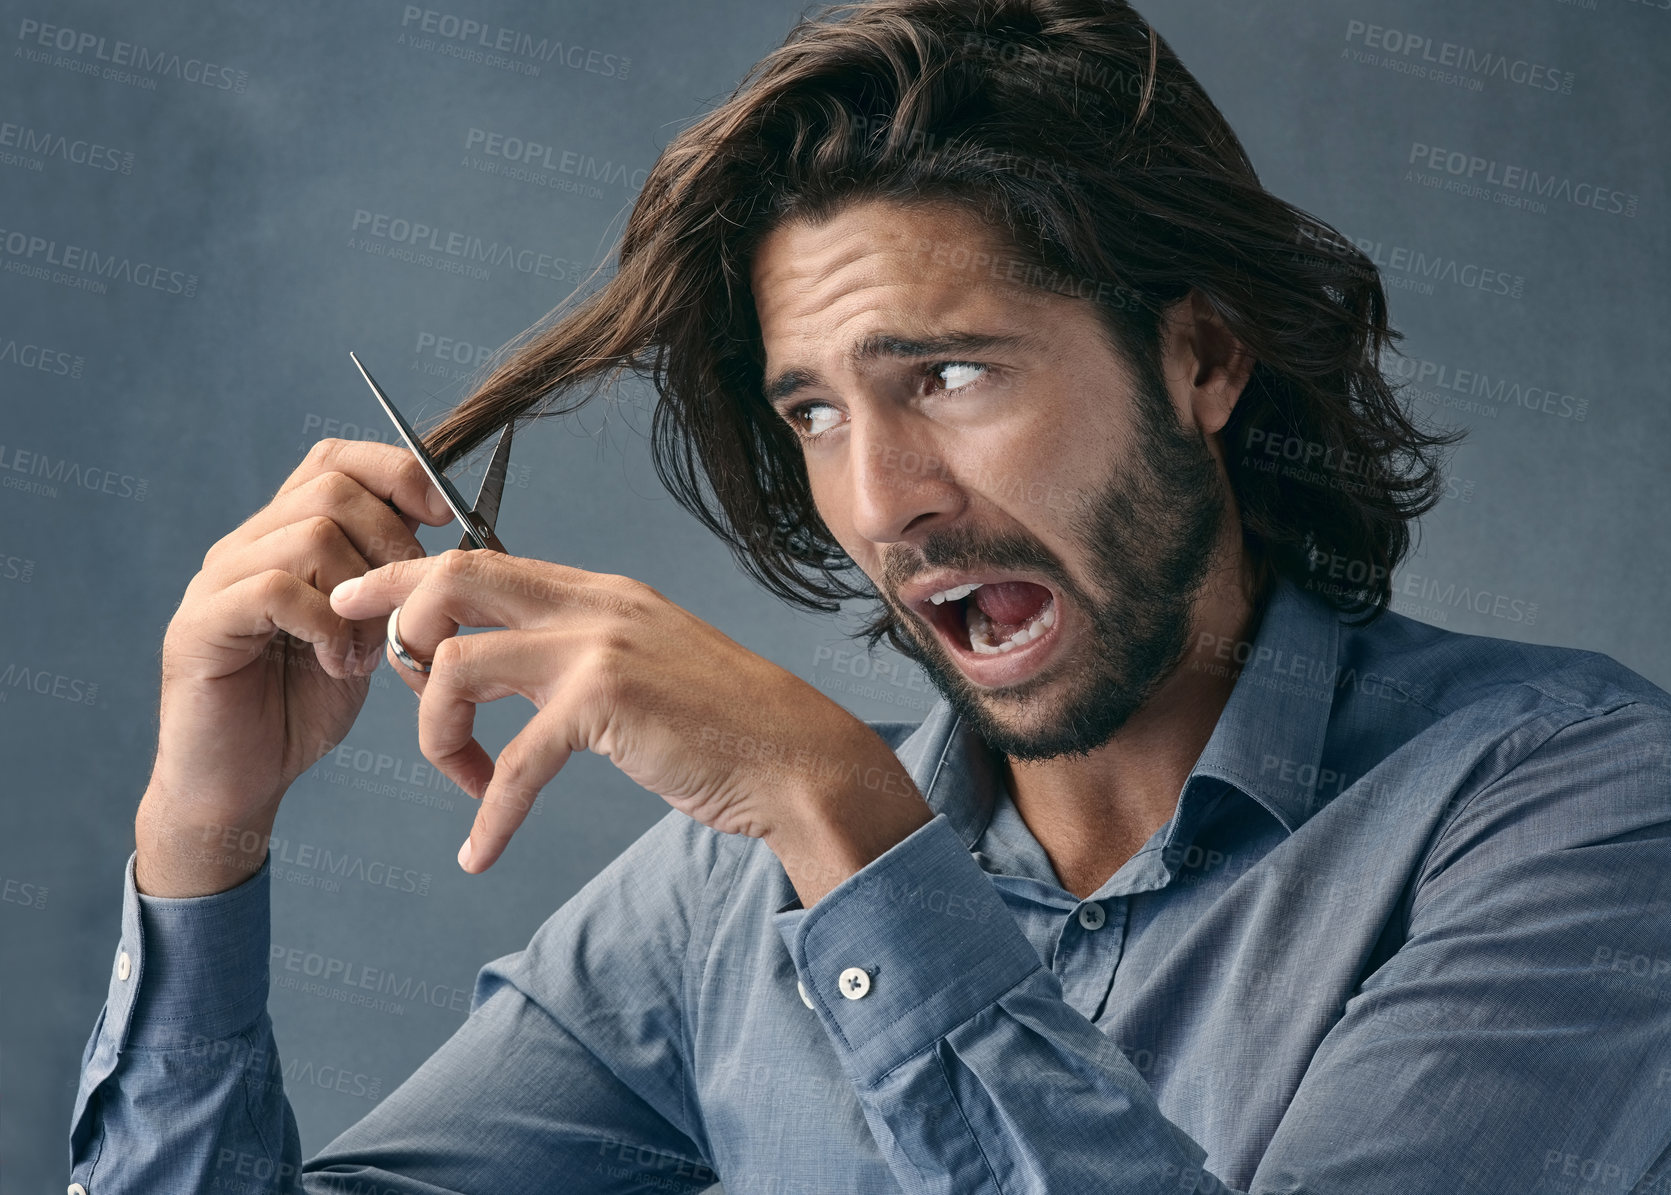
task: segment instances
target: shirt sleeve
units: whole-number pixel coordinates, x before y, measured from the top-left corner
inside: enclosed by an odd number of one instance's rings
[[[1258,1195],[1353,1191],[1354,1195],[1578,1190],[1584,1180],[1618,1191],[1671,1190],[1671,909],[1671,743],[1664,711],[1633,707],[1567,725],[1465,804],[1440,836],[1419,877],[1403,946],[1362,984],[1318,1049],[1249,1186]],[[1064,1000],[1059,983],[1007,913],[995,888],[941,815],[834,889],[811,909],[779,912],[774,920],[897,1181],[913,1195],[1233,1192],[1206,1164],[1205,1150],[1162,1114],[1143,1076],[1106,1035]]]
[[[480,968],[465,1023],[402,1084],[316,1156],[304,1161],[266,1008],[269,942],[269,865],[229,892],[183,900],[139,895],[128,860],[121,941],[108,998],[87,1045],[71,1129],[72,1180],[90,1195],[223,1190],[248,1195],[373,1191],[386,1195],[557,1188],[584,1193],[701,1191],[713,1183],[684,1079],[682,997],[689,936],[703,914],[706,880],[724,847],[681,813],[662,819],[547,920],[525,949]]]

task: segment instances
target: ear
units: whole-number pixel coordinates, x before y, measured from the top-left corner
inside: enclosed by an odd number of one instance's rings
[[[1167,311],[1163,328],[1163,355],[1166,378],[1181,417],[1186,417],[1210,437],[1216,435],[1226,424],[1256,362],[1244,344],[1237,339],[1201,293],[1193,289]]]

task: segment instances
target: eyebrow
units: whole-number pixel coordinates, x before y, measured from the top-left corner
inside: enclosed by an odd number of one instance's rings
[[[844,358],[846,365],[855,366],[882,358],[899,359],[951,356],[994,350],[1037,349],[1041,346],[1037,336],[1030,334],[998,334],[953,331],[921,339],[910,339],[886,333],[871,333],[862,338],[848,350]],[[822,376],[813,370],[793,368],[776,375],[767,381],[763,390],[766,401],[775,408],[802,389],[826,384]]]

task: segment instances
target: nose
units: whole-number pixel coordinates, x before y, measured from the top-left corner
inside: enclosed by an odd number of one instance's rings
[[[854,415],[850,441],[854,531],[874,544],[900,542],[929,527],[955,517],[964,499],[952,479],[938,438],[923,433],[908,416],[872,411]]]

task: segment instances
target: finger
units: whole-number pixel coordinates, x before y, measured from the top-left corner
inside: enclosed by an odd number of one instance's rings
[[[585,614],[632,618],[643,614],[628,579],[482,549],[453,549],[428,558],[392,562],[370,571],[350,590],[332,592],[334,609],[353,619],[387,613],[399,604],[401,636],[413,654],[425,659],[442,640],[455,634],[459,626],[532,628],[557,622],[572,626]]]
[[[349,474],[330,470],[301,483],[280,495],[213,548],[204,560],[207,567],[216,567],[219,558],[285,525],[324,515],[334,519],[365,560],[372,566],[424,556],[424,550],[416,538],[407,516],[391,507]]]
[[[471,836],[471,852],[465,870],[477,873],[492,865],[529,812],[539,793],[581,745],[561,703],[550,701],[493,761],[472,735],[477,705],[516,693],[535,701],[553,684],[553,651],[540,649],[550,636],[534,637],[525,632],[505,631],[449,639],[441,646],[419,709],[419,743],[423,754],[482,803]]]
[[[277,567],[293,574],[327,596],[341,581],[364,574],[370,566],[336,520],[327,515],[317,515],[278,527],[252,542],[240,546],[217,561],[213,578],[222,589],[233,581]],[[380,619],[352,621],[349,666],[368,660],[374,665],[386,642]],[[317,648],[322,666],[327,647]]]
[[[325,473],[340,472],[351,477],[370,493],[393,504],[401,512],[428,524],[440,525],[452,521],[454,516],[416,456],[406,446],[367,441],[326,438],[315,443],[297,468],[282,485],[275,496],[282,496]]]
[[[431,671],[424,676],[418,716],[419,747],[425,756],[474,798],[482,798],[495,769],[491,758],[472,736],[477,705],[517,693],[536,702],[551,674],[551,664],[527,632],[482,632],[444,640],[437,648]]]
[[[492,766],[493,771],[469,834],[459,853],[460,866],[469,874],[485,871],[497,861],[529,814],[542,789],[559,773],[578,746],[573,737],[575,733],[561,704],[548,704],[508,743]]]
[[[430,586],[427,579],[437,571],[439,558],[430,558],[420,563],[428,567],[406,569],[400,575],[412,584],[410,578],[419,578],[414,587],[390,612],[391,618],[398,609],[395,632],[408,654],[420,661],[435,662],[441,644],[457,636],[461,623],[447,615],[447,600]],[[376,605],[357,599],[354,591],[340,587],[332,592],[332,606],[341,614],[358,616],[362,610],[376,610]],[[426,673],[409,668],[397,659],[390,645],[388,654],[397,671],[413,690],[421,696],[433,671]],[[383,618],[386,634],[389,618]]]
[[[533,604],[515,600],[515,590],[525,587],[520,567],[536,562],[521,561],[508,565],[512,558],[492,550],[451,550],[435,556],[394,562],[371,571],[352,585],[331,591],[332,606],[339,614],[355,619],[388,615],[397,605],[400,609],[398,633],[408,652],[420,660],[433,660],[440,643],[457,635],[460,626],[510,626],[539,616]]]
[[[187,641],[202,644],[212,655],[203,664],[205,676],[225,676],[250,663],[266,646],[280,630],[319,648],[320,663],[333,678],[348,679],[350,673],[344,663],[351,637],[351,625],[332,610],[324,594],[285,569],[271,568],[233,583],[210,600],[193,607],[198,612],[176,628]]]
[[[389,622],[391,617],[397,619],[395,632],[409,655],[423,663],[433,664],[434,649],[414,650],[405,633],[406,613],[405,607],[397,607],[399,615],[391,611],[389,617],[375,616],[371,620],[379,626],[384,651],[392,669],[407,685],[409,689],[421,698],[427,687],[431,672],[415,669],[398,657],[389,641]],[[333,600],[333,609],[338,608]]]

